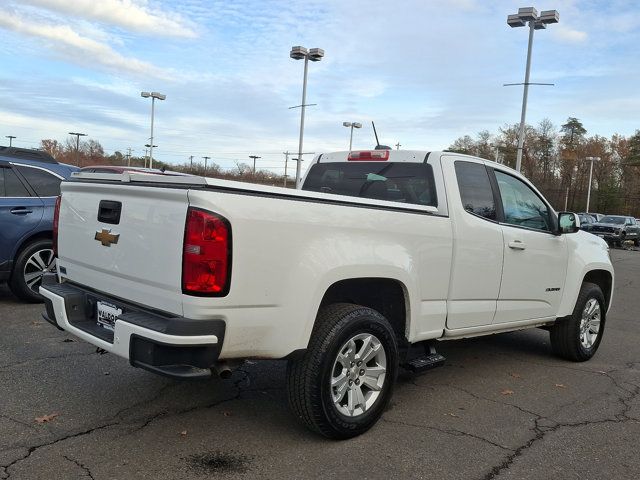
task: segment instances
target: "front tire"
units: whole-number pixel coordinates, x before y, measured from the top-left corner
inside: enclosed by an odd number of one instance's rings
[[[596,352],[603,336],[606,318],[606,308],[604,296],[599,286],[585,281],[582,286],[572,314],[553,325],[550,331],[550,337],[552,349],[555,354],[565,359],[577,362],[589,360]]]
[[[329,438],[342,439],[354,437],[363,433],[373,426],[383,413],[391,397],[398,370],[398,352],[395,334],[388,321],[377,311],[362,306],[340,303],[322,308],[318,315],[308,348],[304,354],[289,361],[287,371],[287,387],[290,407],[293,412],[308,428]]]
[[[44,301],[38,291],[44,273],[52,272],[56,272],[56,261],[52,247],[52,241],[49,239],[40,239],[27,244],[21,251],[16,258],[9,284],[11,291],[19,298],[27,302],[36,303]]]

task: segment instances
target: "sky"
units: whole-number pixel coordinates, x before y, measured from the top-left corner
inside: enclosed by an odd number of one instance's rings
[[[303,63],[288,57],[292,45],[324,48],[324,60],[309,64],[307,103],[314,103],[306,111],[304,152],[348,150],[349,132],[342,122],[361,122],[364,128],[354,131],[354,149],[368,149],[376,145],[370,122],[374,120],[381,143],[408,149],[438,150],[447,148],[457,137],[520,122],[522,86],[502,86],[524,80],[528,28],[509,28],[505,17],[530,4],[506,0],[289,0],[283,1],[245,0],[0,0],[0,144],[7,144],[5,135],[15,135],[14,146],[36,148],[42,138],[67,139],[67,132],[82,132],[101,142],[107,153],[132,148],[134,155],[142,155],[149,136],[151,101],[140,96],[140,91],[156,91],[167,95],[166,101],[156,101],[154,158],[174,164],[207,156],[227,170],[257,154],[257,167],[284,173],[284,151],[297,151],[301,109],[289,109],[301,103]],[[534,33],[531,81],[556,84],[530,87],[527,123],[536,124],[546,117],[559,127],[570,116],[580,118],[590,135],[633,134],[640,126],[640,10],[636,0],[578,1],[550,0],[532,4],[539,10],[558,9],[561,22]]]

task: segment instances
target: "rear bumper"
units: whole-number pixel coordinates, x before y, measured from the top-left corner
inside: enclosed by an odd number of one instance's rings
[[[54,274],[44,276],[40,290],[46,309],[43,318],[58,328],[67,331],[100,348],[129,360],[130,364],[171,378],[205,378],[211,376],[211,369],[217,361],[222,347],[226,326],[222,319],[197,320],[168,316],[69,283],[58,283]],[[123,312],[115,322],[113,332],[97,324],[96,307],[98,301],[104,301],[122,308]]]

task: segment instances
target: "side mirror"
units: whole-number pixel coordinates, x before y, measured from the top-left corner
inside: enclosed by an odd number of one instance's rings
[[[557,234],[568,234],[578,232],[580,229],[580,222],[579,217],[575,213],[569,212],[560,212],[558,215],[558,223]]]

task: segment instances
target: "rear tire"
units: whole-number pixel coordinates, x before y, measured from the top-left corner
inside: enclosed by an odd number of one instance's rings
[[[318,314],[308,347],[304,354],[289,361],[287,369],[287,386],[290,408],[298,419],[310,429],[327,437],[337,439],[351,438],[363,433],[373,426],[383,413],[391,397],[398,370],[398,353],[395,333],[387,320],[377,311],[358,305],[339,303],[322,308]]]
[[[52,241],[49,239],[40,239],[27,244],[20,252],[16,258],[13,268],[12,274],[8,284],[11,290],[16,296],[22,300],[33,303],[38,303],[44,301],[38,291],[43,274],[47,272],[55,272],[56,267],[56,263],[52,248]]]
[[[580,362],[588,360],[596,353],[602,338],[606,321],[606,309],[604,296],[599,286],[585,281],[582,286],[572,314],[558,321],[550,330],[550,339],[553,352],[558,356],[571,361]]]

